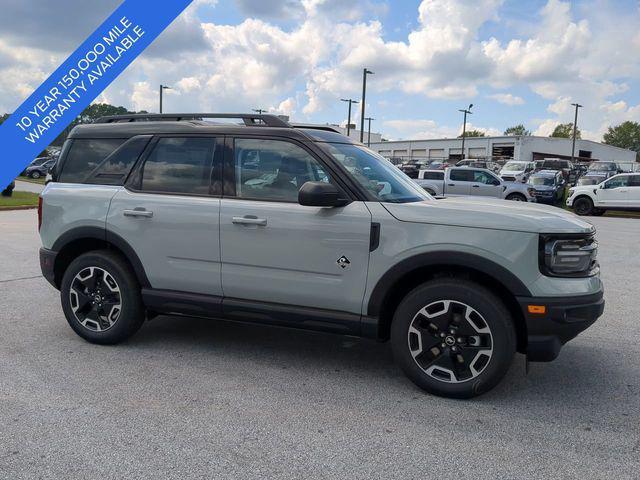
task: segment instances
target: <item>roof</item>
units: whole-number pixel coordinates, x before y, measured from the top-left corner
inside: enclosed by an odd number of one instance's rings
[[[279,136],[303,140],[309,140],[338,143],[359,143],[323,125],[299,124],[291,124],[273,115],[229,114],[137,114],[107,117],[102,117],[93,123],[77,125],[70,133],[69,138],[129,138],[140,135],[173,134],[221,134],[232,135],[247,134],[263,136]],[[243,123],[218,123],[203,120],[204,118],[237,119],[242,119]]]

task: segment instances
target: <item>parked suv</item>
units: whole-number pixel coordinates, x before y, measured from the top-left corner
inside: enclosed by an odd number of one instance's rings
[[[616,175],[595,186],[578,186],[571,188],[566,202],[567,206],[573,208],[578,215],[603,215],[607,209],[636,211],[640,211],[640,173],[626,173]]]
[[[272,115],[195,115],[111,117],[73,129],[42,196],[39,216],[41,241],[40,260],[43,276],[61,292],[62,309],[71,328],[89,342],[114,345],[137,332],[146,318],[161,314],[219,318],[326,331],[390,341],[397,363],[416,385],[437,395],[462,398],[478,395],[494,387],[506,373],[517,350],[536,362],[554,360],[563,345],[593,323],[604,311],[594,227],[571,213],[535,204],[515,204],[495,199],[455,198],[435,200],[380,155],[326,127],[295,127]],[[241,117],[243,125],[213,124],[199,120],[205,117]]]

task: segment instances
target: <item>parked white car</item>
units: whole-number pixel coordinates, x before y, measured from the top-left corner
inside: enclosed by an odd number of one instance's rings
[[[535,169],[535,162],[517,161],[508,161],[502,168],[499,173],[500,177],[505,181],[526,183],[530,175]]]
[[[486,169],[466,167],[453,167],[446,170],[420,170],[416,182],[429,193],[434,196],[476,196],[493,197],[507,200],[536,202],[535,191],[532,186],[514,182],[505,182],[494,173]]]
[[[626,173],[613,176],[597,185],[589,185],[573,187],[569,191],[569,195],[566,202],[567,206],[573,208],[578,215],[602,215],[607,209],[626,210],[640,210],[640,173]]]

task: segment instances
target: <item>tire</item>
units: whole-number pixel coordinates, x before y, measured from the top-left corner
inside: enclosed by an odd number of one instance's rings
[[[594,208],[592,212],[592,215],[595,216],[601,216],[605,214],[607,210],[599,208]]]
[[[33,179],[39,179],[41,176],[40,172],[36,171],[35,171],[31,173],[30,176]]]
[[[526,202],[527,200],[525,196],[521,194],[517,193],[511,193],[505,198],[507,199],[505,200]]]
[[[63,311],[71,328],[80,336],[91,343],[102,344],[116,344],[132,336],[141,326],[144,320],[144,308],[141,296],[141,288],[131,267],[121,256],[106,250],[100,250],[83,254],[71,262],[64,274],[60,291]]]
[[[578,215],[583,216],[592,215],[594,208],[593,202],[590,198],[585,196],[582,196],[573,201],[573,206],[574,212]]]
[[[471,398],[486,392],[495,387],[508,371],[516,351],[516,333],[510,314],[500,299],[487,289],[473,282],[457,278],[443,278],[429,281],[417,287],[402,300],[395,313],[391,328],[391,342],[394,358],[404,372],[417,386],[430,393],[440,396],[454,398]]]

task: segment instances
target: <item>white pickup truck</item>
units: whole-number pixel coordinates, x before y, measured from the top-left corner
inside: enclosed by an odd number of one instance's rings
[[[492,172],[486,169],[465,167],[452,167],[445,170],[421,170],[415,182],[433,196],[485,196],[517,201],[537,202],[534,193],[534,188],[530,185],[517,182],[506,182]]]

